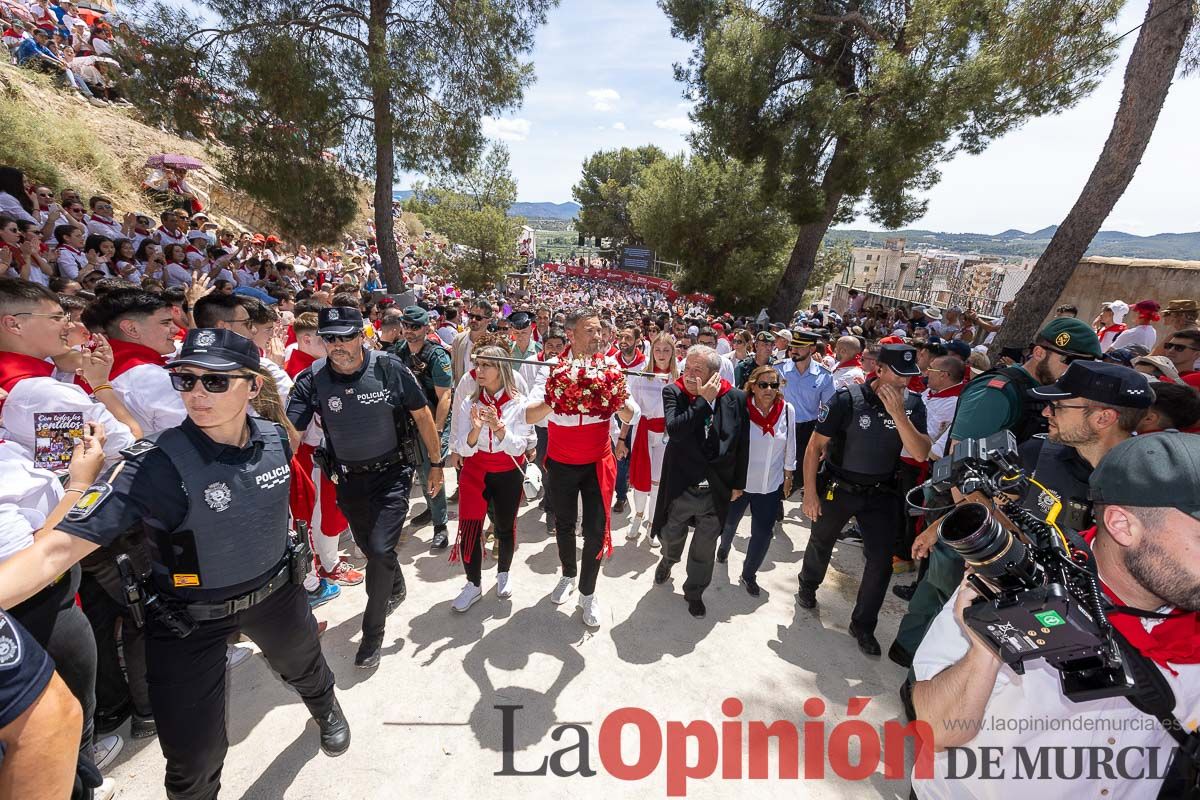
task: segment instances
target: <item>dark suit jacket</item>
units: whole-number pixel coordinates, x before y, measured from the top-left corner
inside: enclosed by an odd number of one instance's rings
[[[669,504],[689,487],[708,479],[719,521],[723,527],[733,489],[745,488],[749,447],[749,422],[744,391],[732,389],[716,400],[714,410],[703,398],[697,397],[689,402],[686,394],[674,384],[668,384],[663,390],[663,396],[667,442],[652,529],[658,531],[664,526]]]

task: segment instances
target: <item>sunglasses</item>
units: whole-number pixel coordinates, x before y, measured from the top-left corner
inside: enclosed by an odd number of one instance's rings
[[[774,390],[779,388],[779,383],[775,382],[761,382],[756,382],[757,388],[762,389],[770,389]]]
[[[1200,348],[1193,347],[1185,344],[1172,342],[1164,345],[1164,349],[1174,351],[1196,350],[1200,350]]]
[[[352,342],[360,336],[359,332],[344,335],[326,334],[320,334],[320,338],[327,344]]]
[[[426,326],[422,323],[402,322],[402,326],[407,330],[418,330]]]
[[[247,375],[240,375],[210,374],[198,375],[187,373],[170,373],[172,387],[178,392],[185,393],[193,391],[197,383],[201,383],[206,392],[217,394],[227,392],[233,380],[242,379],[253,381],[255,376]]]
[[[509,332],[511,327],[507,326],[502,326],[491,324],[487,328],[488,332],[496,333],[499,332]]]
[[[483,315],[473,313],[468,315],[471,320],[478,321],[482,321],[488,318]]]

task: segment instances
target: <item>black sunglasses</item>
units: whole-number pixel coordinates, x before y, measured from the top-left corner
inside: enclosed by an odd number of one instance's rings
[[[779,389],[779,383],[775,382],[760,382],[762,381],[756,383],[757,388],[762,389]]]
[[[173,388],[178,392],[186,393],[193,391],[198,380],[206,392],[217,394],[227,392],[233,379],[242,379],[253,381],[255,376],[240,374],[231,375],[223,374],[210,374],[198,375],[190,373],[171,373],[170,376]]]
[[[509,326],[503,326],[492,323],[487,326],[487,331],[492,333],[503,332],[507,332],[511,329]]]
[[[402,326],[407,330],[417,330],[426,326],[424,323],[402,322]]]
[[[471,320],[478,321],[482,321],[488,318],[482,315],[472,313],[468,315]]]
[[[360,333],[352,333],[344,335],[328,334],[320,334],[320,338],[327,344],[338,343],[347,343],[353,341],[359,337]]]

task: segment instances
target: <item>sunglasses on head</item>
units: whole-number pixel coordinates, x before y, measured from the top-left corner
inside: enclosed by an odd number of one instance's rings
[[[193,391],[197,383],[201,383],[205,391],[211,393],[224,393],[228,391],[232,381],[238,379],[253,380],[255,376],[240,374],[210,374],[198,375],[190,373],[170,373],[172,387],[178,392],[186,393]]]
[[[775,382],[764,382],[760,381],[756,383],[757,388],[762,389],[779,389],[779,383]]]
[[[360,334],[356,333],[352,333],[350,334],[341,335],[333,334],[320,334],[320,338],[327,344],[338,343],[346,343],[356,340]]]

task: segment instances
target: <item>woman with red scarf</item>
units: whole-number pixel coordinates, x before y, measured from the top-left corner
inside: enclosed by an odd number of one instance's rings
[[[498,546],[497,597],[511,598],[510,568],[515,548],[516,519],[522,496],[524,455],[531,426],[525,422],[524,397],[519,393],[511,366],[507,361],[490,360],[509,356],[503,348],[491,344],[474,352],[474,391],[462,395],[452,416],[451,451],[463,460],[458,479],[459,509],[458,535],[450,556],[451,561],[461,560],[468,580],[451,606],[454,611],[465,612],[482,597],[483,524],[486,515],[491,517]]]
[[[665,377],[630,376],[627,381],[630,394],[642,413],[633,436],[630,451],[629,482],[632,492],[632,503],[635,513],[625,538],[632,541],[639,539],[643,524],[654,518],[665,447],[664,439],[665,425],[662,392],[665,385],[679,378],[678,363],[675,358],[674,337],[667,332],[656,337],[650,348],[652,364],[650,371],[661,374]],[[659,547],[659,537],[651,535],[650,540],[651,547]]]
[[[755,368],[743,389],[747,392],[747,407],[750,423],[749,455],[745,491],[730,504],[717,555],[718,562],[726,562],[738,526],[747,508],[751,510],[751,537],[747,549],[740,580],[750,595],[759,596],[760,590],[755,577],[770,544],[782,497],[790,494],[796,462],[795,411],[782,397],[780,374],[770,365]]]

